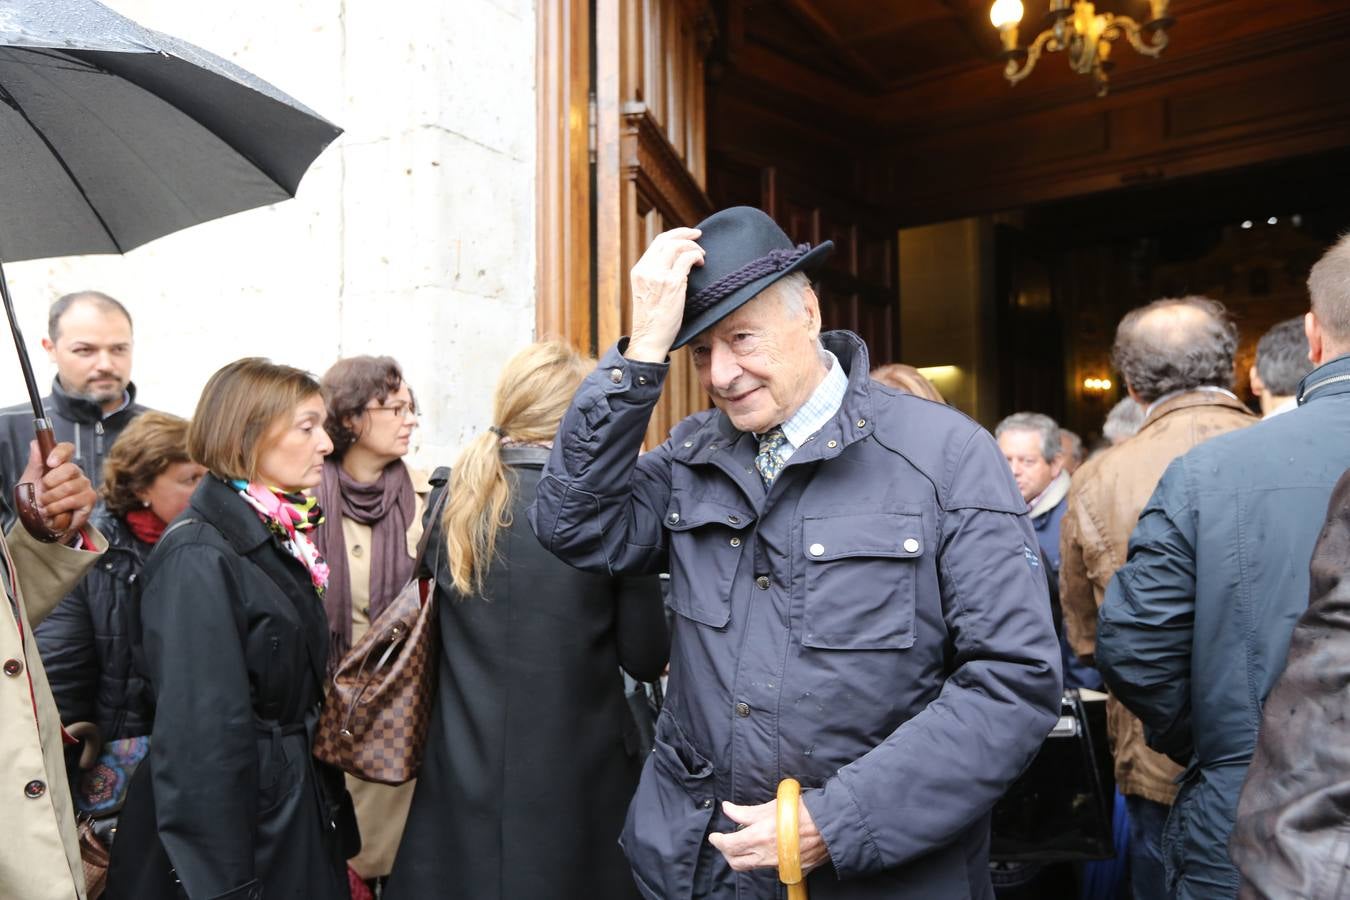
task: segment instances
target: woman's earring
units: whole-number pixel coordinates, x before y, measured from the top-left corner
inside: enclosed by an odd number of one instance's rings
[[[149,500],[143,500],[141,505],[145,508],[149,508],[151,504]]]

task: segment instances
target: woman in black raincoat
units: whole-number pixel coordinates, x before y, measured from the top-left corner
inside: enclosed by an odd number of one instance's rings
[[[106,896],[112,900],[348,900],[345,860],[360,844],[340,773],[314,760],[311,750],[327,659],[328,627],[321,599],[328,569],[308,536],[320,515],[312,498],[302,492],[318,483],[324,457],[333,447],[323,427],[325,409],[318,384],[304,372],[258,359],[242,359],[223,368],[207,383],[188,434],[189,453],[210,471],[148,560],[139,612],[139,654],[156,701],[149,759],[137,769],[120,822]]]

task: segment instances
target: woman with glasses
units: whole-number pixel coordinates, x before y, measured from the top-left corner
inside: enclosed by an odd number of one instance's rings
[[[417,423],[415,401],[396,360],[386,356],[357,356],[339,360],[322,376],[321,385],[327,409],[326,428],[335,447],[325,463],[317,495],[327,519],[318,527],[316,541],[331,570],[325,603],[330,629],[329,669],[336,665],[411,578],[425,500],[430,488],[426,475],[403,464]],[[348,775],[348,788],[353,797],[362,836],[362,852],[350,862],[353,870],[371,885],[389,874],[411,800],[414,783],[393,787],[362,781]]]

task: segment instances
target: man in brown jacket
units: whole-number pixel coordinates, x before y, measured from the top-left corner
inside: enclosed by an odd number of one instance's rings
[[[1129,312],[1118,325],[1112,358],[1133,400],[1145,409],[1145,422],[1135,436],[1089,460],[1075,473],[1061,530],[1061,601],[1067,636],[1073,650],[1090,663],[1094,654],[1098,611],[1112,576],[1125,563],[1128,541],[1140,514],[1170,461],[1207,439],[1258,421],[1231,391],[1238,332],[1221,304],[1200,296],[1160,300]],[[1146,746],[1141,723],[1113,698],[1107,703],[1117,785],[1126,798],[1131,820],[1131,874],[1136,900],[1151,900],[1166,896],[1160,841],[1162,829],[1177,789],[1174,782],[1182,767]]]
[[[50,455],[51,471],[44,476],[34,448],[21,480],[36,483],[39,503],[50,520],[68,512],[74,515],[60,543],[39,543],[17,524],[0,543],[0,584],[6,597],[0,604],[0,742],[0,821],[4,822],[0,848],[0,897],[28,900],[83,900],[86,894],[63,755],[63,731],[32,633],[32,626],[41,621],[74,586],[107,546],[105,538],[85,523],[97,497],[87,477],[72,461],[74,445],[62,442]]]

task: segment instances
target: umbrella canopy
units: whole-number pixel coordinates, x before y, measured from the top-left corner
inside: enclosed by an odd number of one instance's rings
[[[209,220],[292,197],[306,169],[342,131],[269,84],[234,65],[181,40],[142,27],[93,0],[0,0],[0,261],[92,253],[121,253],[158,237]]]

